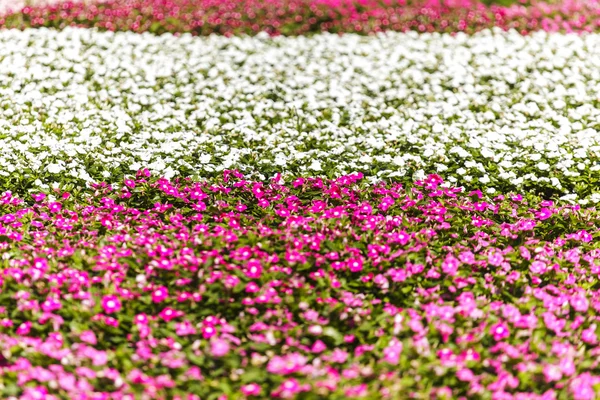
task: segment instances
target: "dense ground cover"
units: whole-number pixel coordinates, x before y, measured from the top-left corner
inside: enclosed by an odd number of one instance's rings
[[[445,398],[592,399],[599,380],[597,322],[599,261],[597,211],[516,195],[484,201],[480,192],[465,193],[432,175],[405,188],[399,184],[367,185],[358,173],[333,180],[302,178],[284,182],[279,177],[268,183],[248,181],[239,173],[227,171],[217,183],[157,180],[144,171],[121,185],[95,185],[90,197],[78,198],[58,190],[52,198],[36,193],[33,206],[7,193],[2,198],[3,271],[0,316],[1,376],[0,393],[6,398],[24,389],[24,398],[109,398],[100,394],[111,392],[111,398],[124,399],[143,393],[143,398],[373,398]]]
[[[7,15],[0,24],[21,30],[0,30],[0,271],[0,397],[12,399],[240,399],[251,398],[578,399],[594,399],[600,391],[598,323],[600,258],[599,231],[600,72],[600,35],[547,32],[597,30],[597,3],[577,1],[489,7],[469,2],[322,2],[116,1],[35,6]],[[375,33],[369,36],[325,34],[297,36],[321,31]],[[193,37],[213,33],[255,35]],[[71,24],[100,29],[74,29]]]
[[[372,37],[325,35],[291,38],[226,38],[218,35],[205,38],[142,35],[74,29],[60,30],[0,31],[0,105],[3,115],[0,125],[0,182],[15,192],[61,184],[69,189],[109,179],[116,182],[143,167],[163,176],[219,177],[224,169],[238,169],[252,178],[266,179],[280,173],[334,177],[360,170],[371,180],[408,177],[407,181],[433,173],[443,173],[451,183],[491,194],[525,190],[590,205],[600,201],[598,185],[600,112],[598,108],[600,37],[536,33],[526,38],[514,32],[484,32],[473,36],[393,33]]]
[[[595,31],[599,29],[600,3],[596,0],[537,1],[521,0],[500,0],[494,1],[462,0],[261,0],[104,0],[100,2],[82,1],[53,1],[48,4],[20,7],[0,19],[0,26],[11,28],[44,27],[63,28],[67,26],[92,27],[101,29],[159,33],[188,33],[199,35],[217,33],[226,35],[245,34],[253,35],[263,31],[275,35],[299,35],[323,32],[351,32],[366,34],[384,31],[452,32],[472,32],[493,27],[516,30],[525,33],[542,29],[548,31]]]

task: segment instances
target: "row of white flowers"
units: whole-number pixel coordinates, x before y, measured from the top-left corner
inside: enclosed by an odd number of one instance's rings
[[[335,176],[360,170],[372,179],[421,176],[437,171],[460,185],[483,187],[490,193],[512,190],[535,190],[584,203],[600,201],[598,153],[600,149],[600,35],[571,35],[538,33],[525,37],[513,32],[486,31],[473,36],[389,33],[372,37],[325,35],[291,38],[237,38],[108,33],[80,29],[0,31],[0,185],[20,183],[37,187],[102,180],[116,181],[144,166],[168,178],[180,174],[206,177],[234,167],[263,180],[277,172],[299,175]]]

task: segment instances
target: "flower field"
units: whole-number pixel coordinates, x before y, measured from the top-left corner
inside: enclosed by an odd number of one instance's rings
[[[147,0],[33,4],[3,12],[0,21],[0,399],[159,399],[192,400],[291,399],[382,399],[583,400],[600,398],[600,68],[600,4],[594,1],[502,2],[491,5],[469,1]]]

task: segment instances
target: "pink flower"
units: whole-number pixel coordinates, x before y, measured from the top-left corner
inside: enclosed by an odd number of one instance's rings
[[[597,325],[593,324],[587,329],[583,330],[581,335],[582,341],[583,341],[588,344],[593,345],[597,343],[596,326]]]
[[[442,272],[450,276],[455,276],[457,272],[459,266],[459,262],[454,256],[450,255],[448,255],[442,264]]]
[[[256,198],[261,199],[265,194],[264,190],[262,186],[262,183],[255,183],[252,188],[252,191]]]
[[[475,262],[475,258],[474,254],[470,251],[465,251],[459,254],[459,258],[461,262],[467,264],[471,264]]]
[[[364,383],[358,385],[349,387],[350,388],[346,389],[344,393],[346,397],[353,398],[361,398],[367,396],[368,392],[368,385]]]
[[[118,312],[121,308],[121,303],[117,296],[111,295],[107,295],[102,298],[102,306],[105,312],[109,314],[112,313]]]
[[[135,316],[134,321],[137,325],[147,325],[148,323],[148,317],[144,314],[139,314]]]
[[[97,340],[96,336],[94,332],[90,330],[86,330],[81,333],[79,337],[82,341],[90,344],[95,345],[97,344]]]
[[[286,380],[280,385],[279,389],[281,392],[281,397],[286,398],[291,398],[294,394],[299,392],[300,391],[300,387],[299,383],[296,379],[292,378]]]
[[[558,380],[562,379],[562,373],[560,369],[557,365],[547,364],[543,367],[543,372],[546,382],[558,381]]]
[[[211,354],[215,357],[222,357],[229,353],[230,349],[230,345],[228,341],[223,339],[218,338],[214,338],[216,339],[211,340]]]
[[[536,214],[536,218],[540,220],[545,220],[551,217],[552,215],[552,211],[546,208],[541,208]]]
[[[569,302],[575,311],[583,313],[587,312],[587,311],[589,307],[589,302],[585,296],[581,295],[575,295],[570,298]]]
[[[202,334],[203,338],[208,339],[212,337],[217,333],[216,329],[212,326],[206,326],[202,328]]]
[[[32,324],[30,321],[26,321],[19,325],[19,326],[16,331],[17,334],[20,335],[28,335],[30,332]]]
[[[529,268],[532,273],[538,274],[542,274],[546,272],[548,268],[548,267],[544,262],[536,260],[531,263],[530,268]]]
[[[23,397],[22,395],[21,399],[26,400],[44,400],[49,399],[48,391],[45,387],[41,386],[36,386],[38,387],[26,387],[24,390]]]
[[[348,360],[349,354],[349,353],[345,351],[338,348],[335,348],[329,358],[329,360],[333,362],[342,364],[346,362]]]
[[[394,337],[383,351],[384,357],[383,359],[384,361],[393,365],[397,365],[399,361],[400,355],[403,349],[403,343]]]
[[[196,328],[187,320],[180,323],[176,324],[176,334],[182,336],[190,335],[196,333]]]
[[[273,356],[269,361],[267,365],[267,372],[280,375],[286,375],[294,373],[300,370],[307,362],[307,358],[299,353],[291,353],[284,356]]]
[[[572,379],[569,385],[574,400],[591,400],[596,399],[596,393],[592,386],[593,384],[591,377],[589,373],[584,373],[579,376]]]
[[[48,267],[48,263],[46,259],[44,258],[35,258],[33,263],[33,267],[36,269],[43,271],[46,271]]]
[[[223,278],[223,283],[226,288],[231,289],[235,288],[238,284],[239,284],[240,280],[237,276],[233,275],[227,275],[224,280]]]
[[[474,373],[468,368],[461,368],[457,371],[456,375],[459,380],[464,382],[468,382],[472,381],[475,377]]]
[[[159,303],[163,301],[168,298],[168,290],[166,287],[162,286],[153,291],[152,294],[152,301],[155,303]]]
[[[326,349],[327,349],[327,347],[324,342],[323,342],[320,340],[315,341],[315,342],[311,348],[311,352],[316,353],[320,353]]]
[[[501,252],[497,250],[492,250],[488,255],[488,260],[489,264],[495,266],[499,266],[504,262],[504,258]]]
[[[571,376],[576,372],[575,365],[572,359],[568,357],[563,357],[559,362],[559,366],[561,370],[561,371],[564,375]]]
[[[245,396],[259,396],[261,393],[261,388],[258,384],[254,383],[250,383],[250,384],[243,385],[240,390]]]
[[[585,243],[586,243],[590,242],[593,238],[592,235],[585,230],[582,230],[577,233],[579,240]]]
[[[62,207],[62,204],[58,202],[53,202],[48,205],[49,210],[53,213],[57,213],[61,211]]]
[[[252,259],[254,260],[249,260],[246,270],[246,276],[249,278],[253,279],[257,279],[261,277],[262,272],[262,268],[261,263],[257,260]]]
[[[502,340],[506,338],[510,335],[510,332],[506,324],[502,323],[497,323],[490,328],[490,332],[495,340],[498,341]]]
[[[34,201],[39,202],[43,201],[46,197],[47,196],[43,193],[39,193],[35,194],[30,195],[33,197]]]
[[[61,302],[54,298],[50,298],[50,297],[43,302],[41,307],[44,312],[52,312],[61,308]]]
[[[159,317],[166,321],[169,321],[176,318],[180,315],[180,313],[170,307],[166,307],[159,313]]]
[[[361,259],[357,258],[349,258],[347,262],[348,267],[351,272],[357,272],[362,271],[363,267],[363,263]]]

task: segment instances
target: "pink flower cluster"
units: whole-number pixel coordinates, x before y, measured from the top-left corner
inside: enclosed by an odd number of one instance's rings
[[[486,200],[479,191],[463,193],[434,175],[405,187],[399,183],[367,185],[359,173],[332,180],[302,177],[286,183],[279,176],[270,182],[251,182],[233,170],[214,182],[156,179],[143,171],[119,188],[100,183],[88,192],[72,195],[58,191],[51,197],[38,194],[23,200],[7,192],[0,197],[0,248],[3,254],[0,275],[0,397],[11,399],[105,399],[294,398],[302,395],[383,398],[395,399],[400,392],[412,398],[594,399],[600,379],[598,372],[600,297],[600,250],[597,245],[599,210],[560,205],[528,195],[502,195]]]
[[[441,32],[472,32],[487,28],[515,29],[523,33],[539,30],[577,32],[598,30],[600,26],[600,2],[596,0],[564,0],[556,2],[546,2],[521,0],[510,7],[495,5],[487,6],[476,0],[271,0],[108,0],[99,2],[77,1],[64,1],[47,5],[29,6],[10,12],[0,18],[0,26],[12,28],[38,27],[42,26],[60,28],[68,26],[93,27],[110,30],[162,33],[169,32],[178,34],[188,32],[195,35],[205,35],[216,33],[228,35],[241,34],[255,34],[263,31],[273,35],[297,35],[320,32],[351,32],[367,34],[390,30],[396,31]]]

